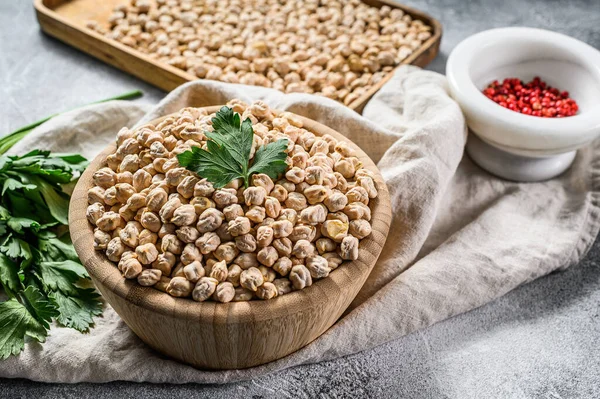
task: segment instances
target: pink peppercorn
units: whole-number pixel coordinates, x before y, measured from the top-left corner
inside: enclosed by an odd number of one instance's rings
[[[559,90],[548,85],[537,76],[531,82],[525,83],[517,78],[508,78],[503,80],[502,84],[496,80],[491,83],[483,90],[483,94],[490,99],[500,105],[513,111],[528,115],[551,118],[554,117],[558,118],[572,116],[576,114],[578,110],[578,106],[576,102],[569,97],[569,93],[565,91],[560,92]]]

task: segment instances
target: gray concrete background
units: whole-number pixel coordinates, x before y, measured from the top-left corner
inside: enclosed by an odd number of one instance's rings
[[[107,398],[275,397],[327,398],[348,397],[467,398],[599,398],[600,393],[600,245],[597,241],[583,262],[565,272],[553,274],[522,287],[483,307],[366,352],[321,364],[302,366],[246,382],[220,386],[139,384],[120,382],[102,385],[86,384],[72,385],[44,384],[21,380],[0,380],[0,398]],[[0,133],[4,134],[44,116],[135,89],[143,90],[145,95],[141,102],[156,103],[165,93],[42,34],[36,22],[31,0],[0,0]],[[443,73],[448,54],[460,40],[476,32],[494,27],[522,25],[549,29],[571,35],[600,49],[600,2],[596,0],[469,1],[465,0],[408,0],[404,3],[425,11],[439,19],[445,28],[440,55],[428,68]]]

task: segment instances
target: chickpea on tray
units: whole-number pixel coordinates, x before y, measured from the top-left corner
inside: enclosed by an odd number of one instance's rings
[[[126,279],[136,279],[140,285],[154,287],[176,297],[190,297],[197,301],[213,300],[223,302],[268,299],[310,286],[316,280],[326,277],[344,262],[358,259],[359,241],[371,234],[369,201],[377,196],[373,173],[362,165],[349,144],[327,135],[319,136],[303,128],[303,122],[292,114],[275,112],[260,100],[249,105],[233,99],[217,112],[209,115],[204,109],[185,108],[156,125],[145,125],[133,130],[124,127],[117,135],[117,151],[106,158],[107,165],[93,175],[94,186],[88,192],[87,219],[94,227],[94,246],[116,264]]]
[[[86,21],[86,27],[140,52],[150,59],[185,71],[190,80],[199,78],[275,88],[284,92],[312,93],[334,99],[350,106],[364,97],[400,64],[414,53],[419,51],[432,36],[433,27],[399,8],[387,5],[373,6],[358,0],[257,0],[212,0],[204,1],[182,0],[133,0],[116,6],[106,21]]]

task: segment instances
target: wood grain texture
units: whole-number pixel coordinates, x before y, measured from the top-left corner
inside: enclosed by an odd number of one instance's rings
[[[330,128],[301,116],[305,128],[320,136],[328,133],[337,139],[349,142],[364,166],[375,173],[375,183],[380,195],[369,203],[372,210],[372,234],[360,242],[359,257],[356,261],[346,262],[330,273],[329,277],[315,282],[312,286],[266,301],[257,300],[231,303],[196,302],[191,299],[176,298],[152,288],[139,286],[137,282],[124,279],[114,263],[108,260],[104,253],[93,250],[93,230],[86,217],[87,192],[93,185],[92,176],[95,171],[106,165],[106,157],[115,151],[115,145],[111,144],[93,160],[78,182],[71,199],[69,213],[70,234],[76,251],[98,289],[130,328],[146,343],[159,352],[200,368],[217,369],[235,369],[260,365],[283,357],[305,346],[329,329],[350,305],[371,271],[384,245],[391,223],[391,206],[388,190],[374,162],[355,144]],[[221,107],[206,107],[210,114]],[[159,123],[164,117],[150,123]]]
[[[39,24],[44,32],[80,50],[164,90],[169,91],[184,83],[198,79],[196,76],[164,63],[152,59],[143,53],[84,27],[87,20],[95,20],[104,25],[116,5],[125,3],[129,0],[33,0]],[[388,0],[362,0],[367,4],[377,7],[388,6],[401,9],[406,13],[432,27],[432,36],[407,58],[402,61],[401,65],[410,64],[422,67],[430,63],[438,55],[442,32],[442,27],[438,20],[419,10]],[[350,108],[360,113],[369,100],[393,75],[394,70],[363,95],[350,104]]]

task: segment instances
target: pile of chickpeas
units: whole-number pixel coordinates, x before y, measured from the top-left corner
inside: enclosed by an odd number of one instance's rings
[[[184,70],[197,77],[227,82],[270,87],[289,93],[293,92],[312,93],[332,98],[348,105],[357,100],[431,37],[431,27],[405,13],[401,9],[384,6],[380,8],[369,6],[357,0],[132,0],[129,4],[117,6],[110,17],[108,28],[93,20],[87,23],[88,27],[146,54],[151,58]]]
[[[191,297],[198,302],[212,299],[221,302],[268,299],[310,286],[314,280],[326,277],[344,261],[358,259],[359,241],[371,234],[369,201],[378,195],[373,173],[364,167],[347,142],[337,140],[329,135],[318,136],[303,128],[302,120],[287,112],[276,115],[264,102],[258,101],[249,105],[234,99],[227,104],[244,119],[250,118],[255,133],[251,157],[260,146],[284,138],[288,139],[286,172],[274,181],[265,174],[254,174],[247,189],[239,178],[216,190],[209,181],[180,166],[176,156],[196,146],[206,148],[205,131],[212,131],[212,117],[204,109],[187,108],[155,125],[145,125],[133,130],[124,128],[117,134],[117,151],[106,158],[106,165],[93,174],[94,186],[88,192],[87,218],[94,227],[94,246],[117,265],[125,278],[136,279],[140,285],[154,287],[176,297]]]

